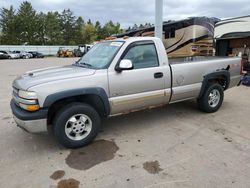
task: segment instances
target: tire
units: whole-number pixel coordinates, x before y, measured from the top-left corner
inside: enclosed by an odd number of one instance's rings
[[[221,106],[223,102],[224,96],[224,90],[222,86],[220,84],[216,83],[212,83],[207,86],[205,91],[200,99],[197,100],[199,108],[203,111],[208,113],[212,113],[217,111]]]
[[[86,104],[82,103],[71,103],[62,108],[57,114],[53,122],[53,131],[55,136],[60,144],[68,148],[78,148],[87,145],[92,142],[98,133],[101,122],[100,116],[94,108]]]

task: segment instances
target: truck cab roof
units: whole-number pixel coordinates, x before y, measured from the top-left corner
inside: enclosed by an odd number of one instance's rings
[[[154,41],[157,40],[161,40],[159,38],[155,37],[129,37],[125,38],[126,37],[122,38],[117,38],[109,41],[117,41],[132,42],[141,41],[150,40]]]

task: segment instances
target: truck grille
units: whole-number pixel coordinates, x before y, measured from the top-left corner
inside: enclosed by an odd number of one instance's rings
[[[17,97],[18,95],[18,89],[14,87],[13,88],[13,95],[14,93]]]
[[[15,104],[19,106],[19,103],[17,97],[18,99],[18,89],[14,87],[13,88],[12,98],[14,99]]]

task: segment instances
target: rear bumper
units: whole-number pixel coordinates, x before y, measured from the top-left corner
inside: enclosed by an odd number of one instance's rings
[[[16,105],[13,99],[12,99],[10,104],[11,108],[14,117],[15,123],[16,121],[17,126],[23,129],[28,132],[32,133],[36,133],[47,132],[47,117],[48,109],[41,109],[35,112],[29,112],[20,108],[20,107]]]

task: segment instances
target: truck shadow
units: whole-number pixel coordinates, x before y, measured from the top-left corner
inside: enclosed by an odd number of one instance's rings
[[[161,107],[148,110],[145,110],[127,114],[119,116],[112,117],[107,119],[103,121],[101,132],[110,133],[115,130],[115,131],[119,136],[119,132],[122,132],[126,130],[129,131],[133,131],[133,127],[137,126],[136,127],[137,131],[139,129],[145,129],[145,127],[150,126],[153,124],[156,126],[163,123],[167,126],[174,122],[176,119],[181,120],[183,119],[183,121],[187,118],[191,118],[191,119],[195,116],[201,116],[207,114],[200,111],[197,106],[196,101],[192,100],[188,101],[186,101],[179,103],[175,103],[170,105],[166,105]]]
[[[46,134],[47,133],[41,134],[31,134],[24,131],[23,131],[22,135],[22,139],[27,147],[26,146],[27,152],[36,152],[38,153],[46,151],[57,151],[59,152],[65,150],[65,148],[58,143],[56,139],[52,133]]]
[[[207,114],[199,110],[197,106],[196,101],[191,100],[178,103],[167,105],[153,109],[140,111],[124,115],[112,117],[104,120],[103,121],[101,129],[96,140],[101,139],[105,139],[109,140],[118,138],[120,135],[143,131],[145,128],[149,128],[153,126],[158,126],[164,124],[164,126],[174,126],[177,120],[184,122],[188,120],[192,120],[195,117],[202,120]],[[26,146],[27,152],[31,152],[35,151],[40,152],[38,150],[42,151],[46,150],[60,153],[61,152],[69,150],[63,147],[64,146],[59,145],[52,133],[48,134],[40,135],[31,135],[25,132],[22,135],[22,139],[29,144],[25,144]],[[222,110],[229,104],[225,103],[223,108],[222,105]]]

